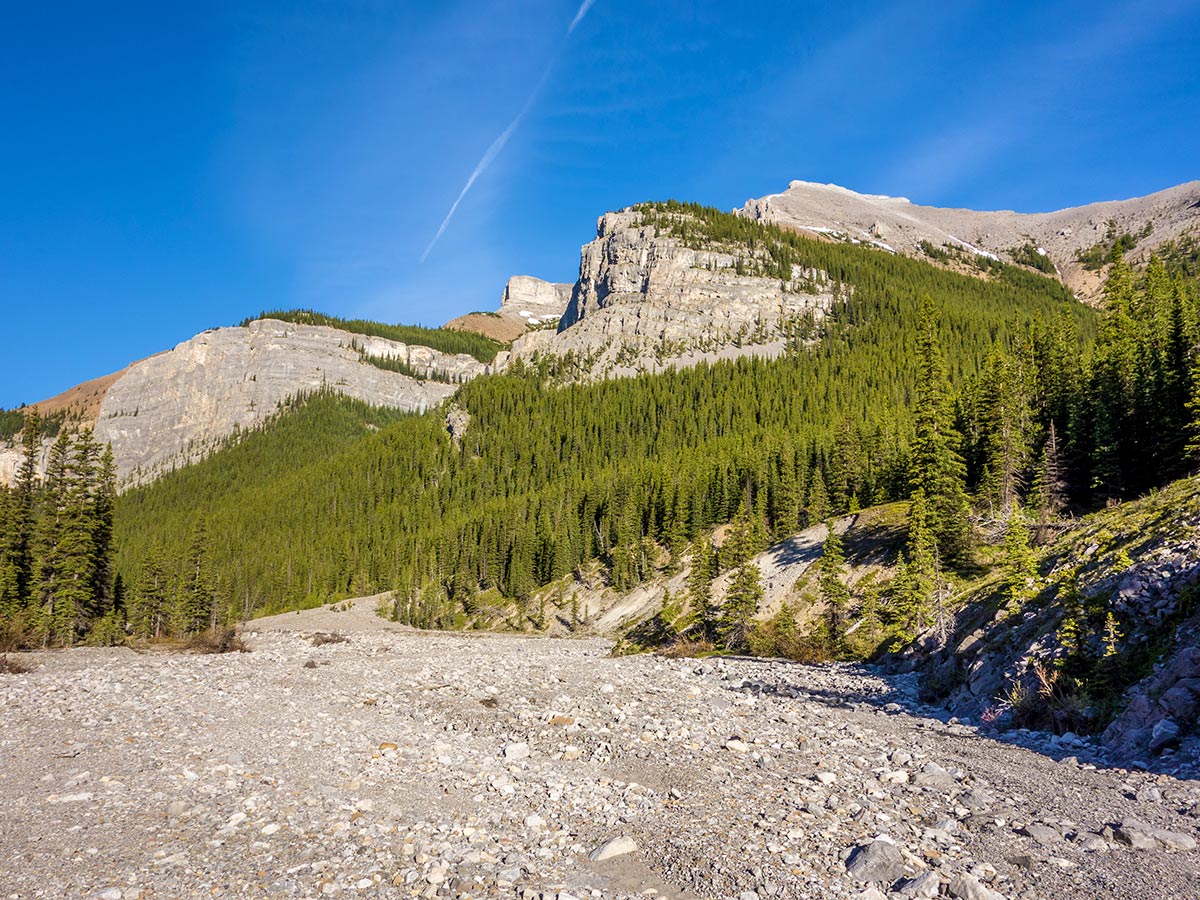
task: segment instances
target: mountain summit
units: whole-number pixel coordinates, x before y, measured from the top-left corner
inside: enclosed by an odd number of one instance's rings
[[[873,245],[889,251],[941,259],[972,255],[1029,265],[1058,275],[1082,300],[1096,297],[1102,280],[1098,272],[1113,245],[1119,241],[1134,261],[1142,260],[1156,248],[1200,227],[1200,181],[1189,182],[1139,198],[1100,202],[1046,213],[1026,213],[942,208],[915,204],[906,198],[861,193],[836,185],[793,180],[785,191],[749,201],[737,212],[746,217],[828,237]]]

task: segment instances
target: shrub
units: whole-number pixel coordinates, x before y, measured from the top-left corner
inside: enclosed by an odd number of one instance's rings
[[[235,627],[231,626],[225,626],[212,629],[192,635],[184,645],[184,649],[195,652],[209,654],[220,654],[232,652],[249,652],[250,648],[243,642]]]

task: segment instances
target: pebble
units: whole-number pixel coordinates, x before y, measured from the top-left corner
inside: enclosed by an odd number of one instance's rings
[[[376,896],[542,900],[647,900],[625,865],[603,863],[634,853],[664,881],[653,889],[729,900],[852,897],[868,900],[924,900],[937,896],[1092,899],[1076,882],[1082,865],[1113,884],[1127,869],[1130,852],[1110,852],[1119,833],[1141,835],[1164,893],[1186,896],[1192,877],[1198,796],[1171,777],[1059,766],[1049,757],[985,738],[963,724],[948,727],[917,704],[915,681],[842,664],[813,667],[731,659],[610,658],[608,643],[393,631],[386,626],[339,645],[332,669],[302,670],[314,648],[303,634],[264,630],[251,639],[252,653],[210,657],[90,649],[47,655],[34,676],[0,680],[9,756],[0,783],[0,830],[28,835],[39,850],[5,869],[6,894],[93,897],[116,877],[125,900],[153,891],[154,896],[209,896],[217,872],[229,896]],[[79,757],[47,757],[25,749],[42,747],[86,747]],[[1150,801],[1148,784],[1169,800]]]

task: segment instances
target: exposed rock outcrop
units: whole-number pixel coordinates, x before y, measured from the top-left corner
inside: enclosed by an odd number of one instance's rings
[[[301,325],[266,319],[240,327],[222,328],[200,334],[168,351],[134,365],[107,390],[95,429],[98,440],[111,443],[123,483],[145,481],[165,469],[192,462],[234,431],[253,427],[275,412],[283,402],[299,393],[327,388],[364,401],[419,412],[452,394],[456,384],[414,378],[371,365],[362,355],[396,358],[421,372],[435,372],[461,382],[483,373],[488,367],[467,355],[448,355],[429,348],[345,332],[330,327]]]
[[[1200,181],[1189,182],[1144,197],[1097,203],[1045,213],[1026,214],[1009,211],[981,211],[920,206],[903,197],[863,194],[835,185],[793,181],[784,192],[748,201],[739,212],[748,217],[806,231],[874,245],[896,252],[919,255],[922,240],[939,248],[946,244],[973,253],[1011,260],[1013,249],[1031,245],[1048,255],[1065,284],[1087,299],[1098,293],[1101,281],[1099,275],[1084,268],[1076,259],[1077,253],[1105,240],[1111,226],[1118,233],[1131,233],[1139,238],[1133,255],[1140,258],[1165,241],[1200,227]]]
[[[502,295],[498,312],[473,312],[449,321],[445,327],[457,330],[475,332],[508,344],[530,330],[551,329],[556,327],[570,299],[573,284],[553,283],[525,275],[515,275],[508,280]]]
[[[1121,710],[1099,740],[1116,759],[1147,761],[1164,752],[1184,750],[1180,758],[1200,759],[1200,615],[1195,605],[1200,595],[1200,486],[1189,478],[1148,497],[1093,515],[1069,530],[1047,549],[1042,594],[1018,610],[1009,610],[993,589],[985,589],[960,610],[944,644],[933,629],[899,661],[899,667],[922,671],[926,698],[946,705],[957,715],[975,718],[989,708],[1003,717],[1014,687],[1051,709],[1038,693],[1049,690],[1069,652],[1062,624],[1070,612],[1059,583],[1079,582],[1083,653],[1095,661],[1106,657],[1104,628],[1095,625],[1111,612],[1118,631],[1115,641],[1123,684],[1134,682],[1123,695],[1104,698]],[[1094,709],[1065,707],[1060,728],[1092,731],[1105,724]]]
[[[528,359],[538,354],[562,358],[571,353],[583,375],[627,374],[709,359],[747,355],[775,356],[784,351],[790,329],[822,317],[834,298],[822,272],[796,270],[789,281],[744,272],[747,250],[713,243],[699,249],[644,222],[643,214],[633,208],[600,217],[596,239],[582,248],[579,277],[556,333],[534,331],[515,342],[511,357]]]

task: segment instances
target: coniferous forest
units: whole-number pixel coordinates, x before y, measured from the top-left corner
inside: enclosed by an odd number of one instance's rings
[[[465,434],[451,435],[444,409],[407,417],[325,393],[313,395],[203,461],[118,496],[113,514],[111,478],[84,437],[62,439],[61,463],[43,485],[24,475],[0,499],[6,512],[0,587],[5,613],[47,643],[111,639],[118,631],[153,638],[384,590],[397,591],[399,615],[415,625],[448,627],[463,624],[485,597],[525,602],[538,587],[596,563],[616,590],[634,587],[671,561],[692,553],[697,593],[720,569],[736,569],[727,607],[701,611],[689,627],[727,646],[745,646],[757,575],[747,558],[773,541],[841,513],[892,501],[909,501],[908,538],[878,612],[897,639],[910,638],[928,622],[939,571],[978,565],[976,545],[992,523],[1026,522],[1033,536],[1059,516],[1135,496],[1196,468],[1200,395],[1196,283],[1157,260],[1135,273],[1115,250],[1101,314],[1074,301],[1060,283],[1028,269],[1004,264],[978,277],[860,246],[815,240],[704,208],[659,203],[646,213],[695,242],[738,244],[787,268],[797,264],[827,272],[841,298],[812,341],[775,360],[749,358],[618,380],[557,385],[563,361],[545,356],[462,386],[451,402],[470,416]],[[835,546],[821,580],[834,645],[850,600],[840,594]],[[66,588],[58,548],[69,531],[91,566]],[[735,538],[715,552],[706,535],[731,521]]]
[[[111,448],[100,446],[87,429],[75,433],[60,429],[49,451],[44,479],[37,476],[42,424],[35,410],[26,418],[23,433],[23,457],[13,487],[0,490],[0,628],[8,644],[69,645],[87,637],[108,644],[122,636],[121,579],[115,574],[113,533],[116,478]]]

